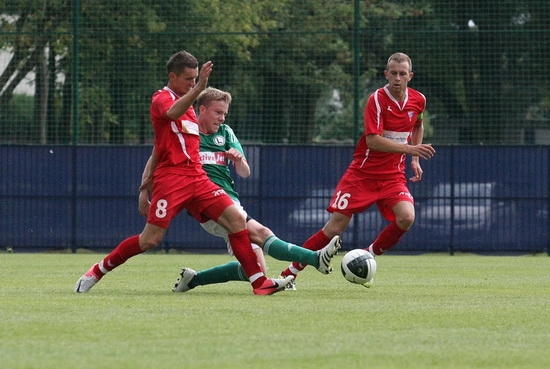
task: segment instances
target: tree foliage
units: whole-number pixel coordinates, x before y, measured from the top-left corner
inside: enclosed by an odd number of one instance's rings
[[[543,72],[550,53],[548,31],[550,4],[546,0],[459,1],[433,0],[355,0],[214,0],[206,2],[197,0],[130,0],[122,2],[106,0],[0,0],[0,45],[11,57],[0,75],[0,102],[2,125],[15,124],[7,118],[7,111],[14,111],[13,90],[31,70],[36,74],[30,133],[19,141],[61,143],[71,142],[110,143],[150,142],[152,136],[148,114],[151,93],[166,83],[165,63],[169,55],[182,49],[190,50],[201,61],[214,60],[214,70],[210,85],[230,91],[234,97],[229,121],[243,140],[299,143],[351,139],[354,129],[361,126],[362,105],[369,94],[384,83],[383,71],[387,57],[396,50],[408,53],[413,59],[415,76],[410,84],[427,94],[434,132],[456,131],[456,142],[505,142],[509,134],[518,131],[518,122],[547,121],[549,73]],[[78,116],[73,116],[74,106],[78,106]],[[497,128],[487,130],[488,123]]]

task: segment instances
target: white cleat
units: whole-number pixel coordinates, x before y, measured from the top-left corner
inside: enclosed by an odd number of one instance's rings
[[[267,278],[259,288],[253,289],[253,293],[256,295],[271,295],[278,292],[285,290],[289,283],[294,280],[294,276],[290,275],[282,279],[277,279]]]
[[[295,291],[297,290],[295,280],[295,276],[294,279],[287,284],[285,288],[285,290],[290,291]],[[280,279],[284,279],[285,277],[281,275],[281,276],[277,277]]]
[[[196,277],[197,273],[196,271],[190,268],[182,268],[182,270],[180,274],[181,277],[177,280],[173,289],[171,290],[174,292],[186,292],[195,287],[190,287],[189,285],[193,280]]]
[[[74,288],[74,292],[79,293],[86,293],[102,278],[98,276],[93,272],[95,265],[93,265],[77,282]]]
[[[317,252],[318,254],[319,265],[317,269],[320,272],[324,274],[328,274],[332,272],[333,269],[331,265],[331,260],[338,252],[341,246],[341,240],[339,236],[334,236],[327,246]]]

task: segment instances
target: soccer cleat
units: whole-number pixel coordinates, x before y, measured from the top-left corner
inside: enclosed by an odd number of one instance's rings
[[[317,269],[320,272],[324,274],[328,274],[332,272],[333,269],[331,265],[331,260],[338,252],[341,246],[341,240],[339,236],[334,236],[327,246],[317,252],[318,254],[319,265]]]
[[[74,288],[74,292],[79,293],[86,293],[100,280],[102,276],[97,276],[93,271],[94,267],[98,264],[94,264],[77,282]]]
[[[362,284],[365,288],[371,288],[373,286],[374,282],[374,278],[371,278],[370,280]]]
[[[290,291],[295,291],[297,290],[296,285],[296,276],[294,276],[294,278],[291,282],[286,285],[285,290]],[[286,277],[281,275],[281,276],[278,277],[281,279],[285,278]]]
[[[193,281],[197,274],[198,273],[194,270],[190,268],[182,268],[182,270],[180,274],[181,277],[177,280],[173,289],[171,290],[174,292],[183,292],[190,291],[188,290],[195,288],[190,286],[191,282]]]
[[[281,291],[285,289],[286,287],[294,278],[293,276],[288,276],[282,279],[274,279],[270,278],[266,279],[262,285],[258,288],[253,289],[254,295],[270,295]]]

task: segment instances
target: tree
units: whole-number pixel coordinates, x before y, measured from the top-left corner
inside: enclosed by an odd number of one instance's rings
[[[2,40],[1,45],[3,49],[9,50],[11,57],[8,64],[0,76],[0,106],[5,108],[12,97],[15,88],[29,72],[35,70],[37,76],[34,109],[34,117],[33,122],[39,126],[27,132],[38,132],[38,137],[29,136],[30,141],[39,139],[42,143],[46,141],[48,111],[53,111],[53,100],[47,96],[51,91],[48,87],[48,73],[55,73],[55,66],[49,65],[52,59],[47,59],[48,52],[53,52],[53,45],[62,37],[55,33],[61,31],[66,24],[66,20],[63,16],[62,9],[67,7],[67,2],[62,0],[38,1],[27,0],[17,2],[1,1],[0,6],[5,11],[1,16],[0,31],[6,35]]]
[[[510,141],[520,122],[536,119],[547,122],[550,74],[542,72],[550,53],[547,25],[550,18],[550,2],[542,0],[506,0],[498,2],[423,0],[412,2],[408,0],[258,0],[246,2],[239,0],[178,0],[78,1],[56,0],[0,0],[3,12],[0,16],[1,47],[11,52],[11,60],[0,76],[0,107],[5,113],[15,87],[30,70],[36,73],[31,136],[24,138],[30,142],[78,142],[119,144],[149,142],[152,138],[148,109],[152,92],[161,87],[166,79],[165,63],[169,55],[182,49],[192,52],[200,61],[213,60],[215,65],[210,85],[231,91],[235,98],[228,121],[245,141],[305,143],[330,140],[349,141],[362,127],[362,105],[369,94],[384,82],[383,73],[387,57],[395,51],[404,51],[413,58],[415,77],[410,84],[429,95],[428,109],[435,122],[435,135],[457,129],[459,141],[465,143],[498,143]],[[334,91],[340,97],[338,110],[330,110]],[[78,35],[73,26],[80,24]]]
[[[438,115],[439,121],[436,131],[448,131],[458,126],[460,143],[496,143],[519,142],[519,132],[532,106],[541,104],[548,95],[549,73],[541,73],[541,66],[545,65],[550,55],[548,37],[542,36],[550,18],[550,4],[546,1],[533,1],[511,0],[497,2],[481,2],[473,0],[452,1],[432,0],[433,12],[429,16],[413,19],[396,32],[395,43],[396,47],[413,49],[418,54],[413,57],[420,69],[416,69],[417,75],[413,81],[416,86],[420,86],[430,95],[432,103],[439,107]]]

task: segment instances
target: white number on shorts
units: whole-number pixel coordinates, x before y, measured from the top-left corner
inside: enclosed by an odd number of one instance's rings
[[[337,195],[336,193],[336,198],[334,202],[331,206],[331,207],[336,208],[341,210],[346,209],[349,203],[348,199],[352,196],[348,193],[341,194],[341,191],[338,191]]]
[[[168,204],[166,200],[162,199],[161,199],[156,202],[157,207],[155,214],[157,218],[164,218],[167,214],[167,209],[166,209]]]

